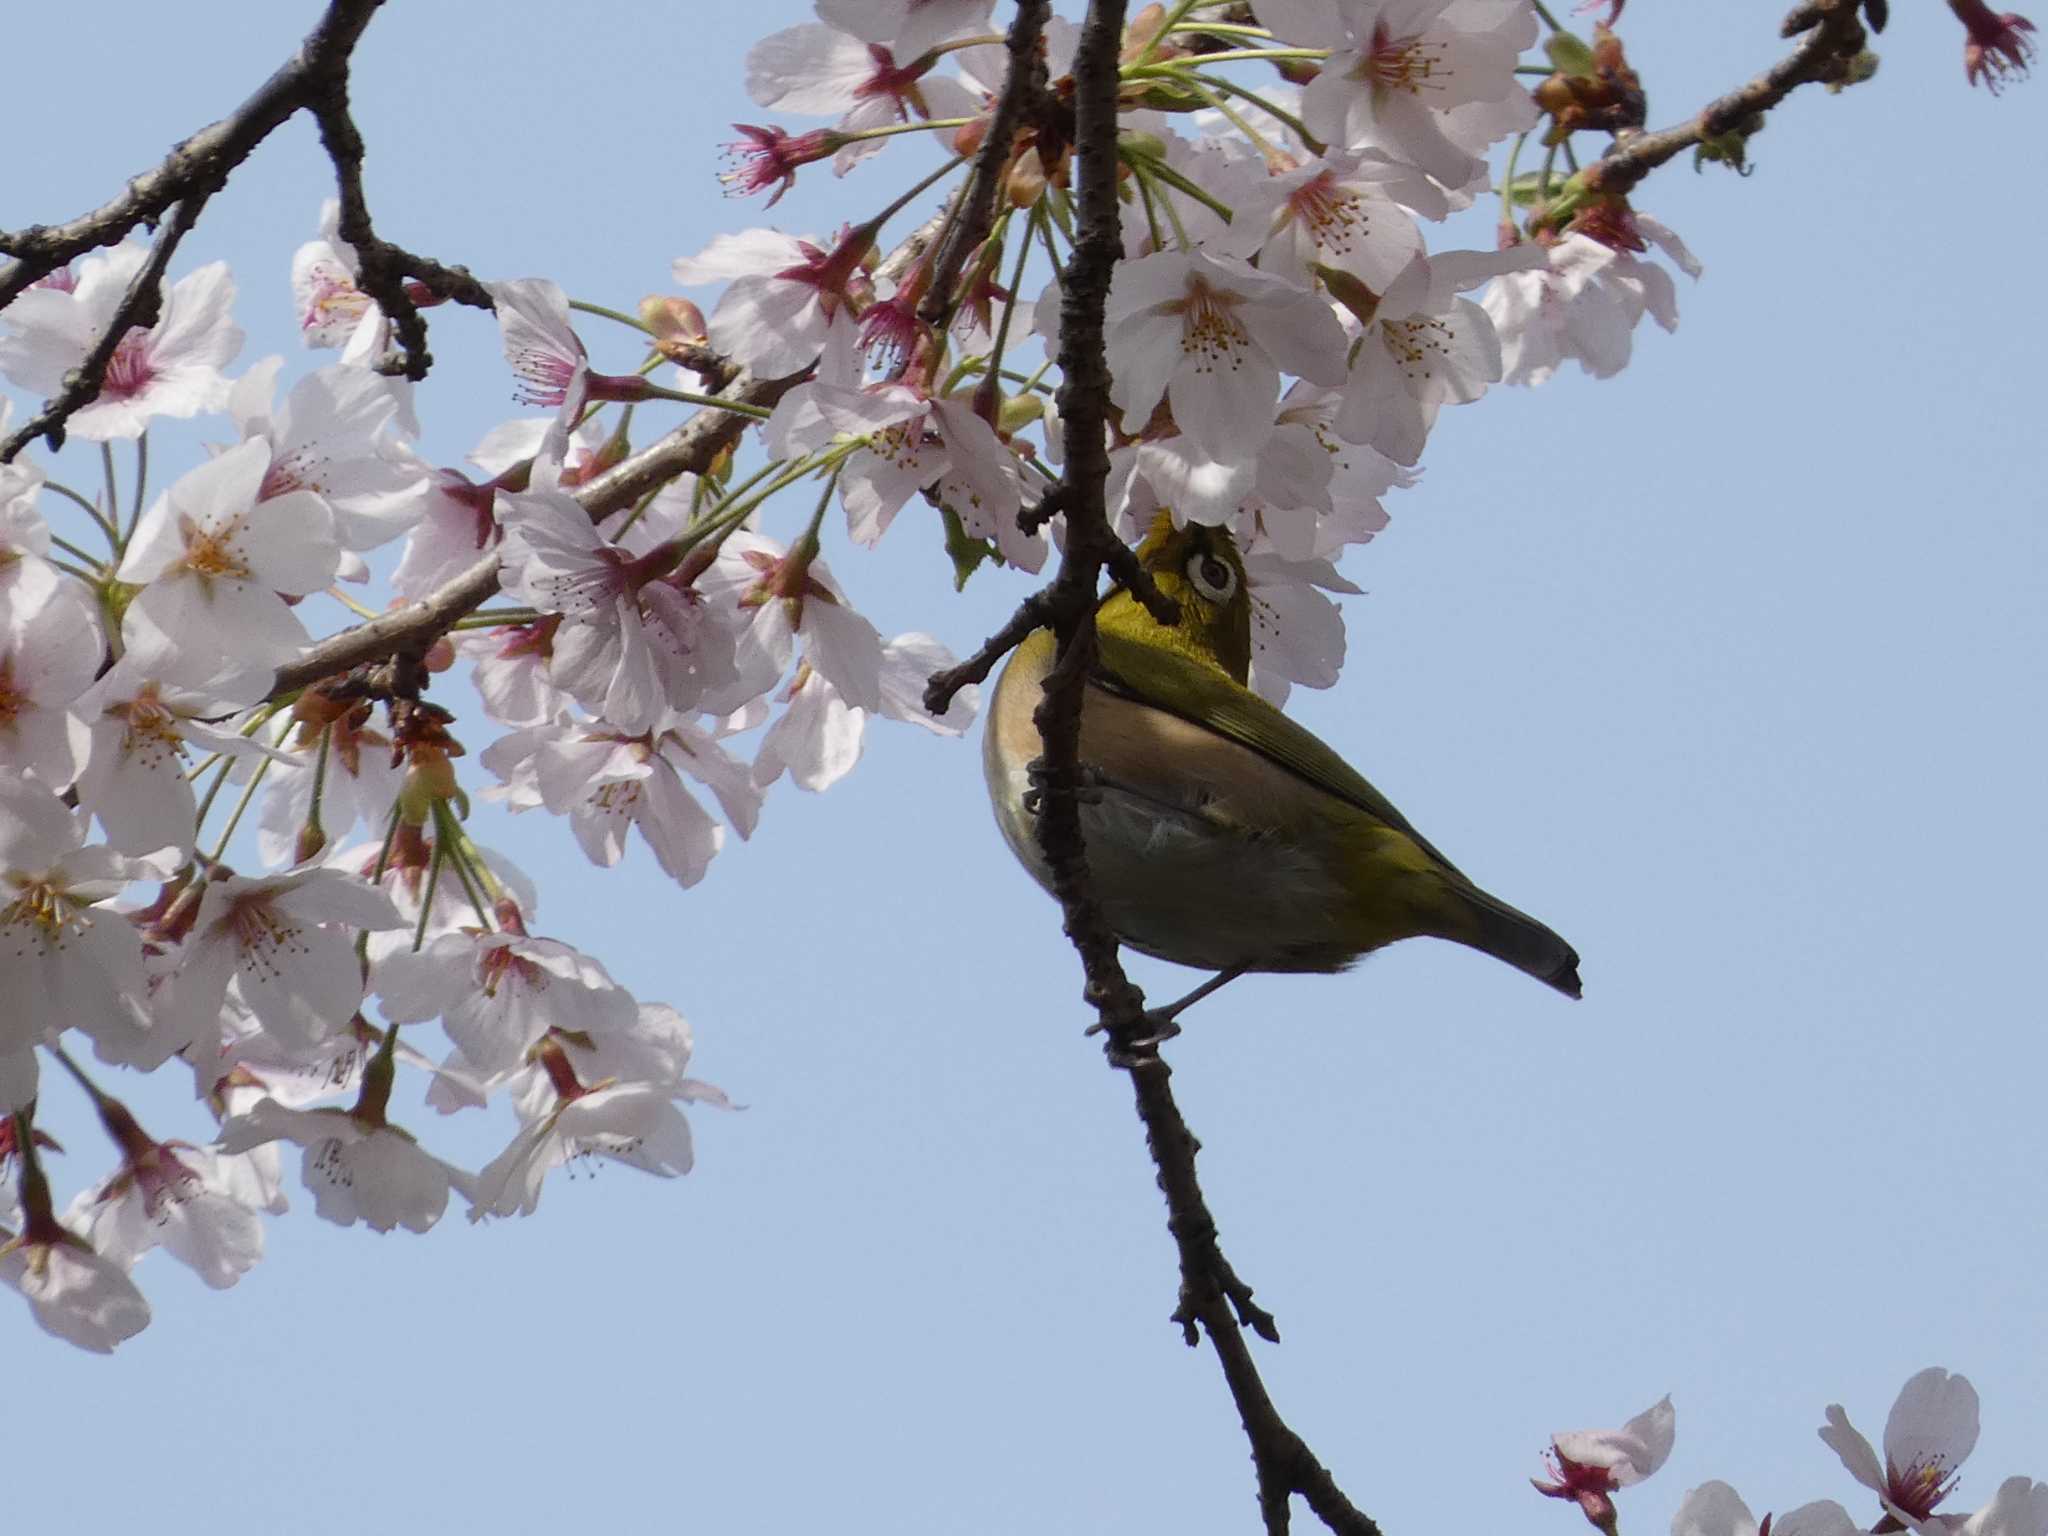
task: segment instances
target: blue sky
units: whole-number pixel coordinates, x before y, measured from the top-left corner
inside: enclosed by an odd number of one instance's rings
[[[1284,1331],[1259,1357],[1281,1409],[1388,1531],[1572,1529],[1525,1485],[1551,1429],[1617,1423],[1669,1390],[1679,1411],[1673,1462],[1621,1506],[1626,1531],[1661,1531],[1687,1486],[1723,1476],[1759,1511],[1833,1496],[1870,1515],[1812,1431],[1834,1399],[1873,1434],[1907,1375],[1938,1362],[1979,1384],[1986,1428],[1956,1503],[1973,1508],[2010,1472],[2047,1475],[2042,954],[2048,542],[2037,469],[2045,81],[1969,91],[1945,6],[1898,4],[1876,82],[1838,98],[1806,91],[1770,120],[1749,179],[1673,165],[1638,195],[1706,262],[1675,337],[1649,332],[1621,380],[1562,379],[1447,412],[1387,534],[1348,560],[1351,659],[1339,687],[1292,703],[1477,880],[1561,930],[1583,955],[1584,1003],[1453,947],[1407,944],[1340,978],[1250,978],[1201,1007],[1168,1051],[1228,1252]],[[104,1527],[144,1489],[152,1532],[576,1527],[1001,1532],[1255,1529],[1249,1465],[1214,1361],[1177,1341],[1172,1252],[1124,1081],[1080,1034],[1079,972],[1050,905],[1007,858],[984,807],[975,745],[879,726],[854,777],[819,798],[777,786],[756,835],[681,893],[638,851],[611,873],[587,866],[561,824],[479,815],[544,889],[538,929],[592,948],[640,996],[674,1002],[697,1028],[697,1069],[748,1107],[697,1116],[698,1171],[668,1184],[621,1169],[550,1186],[535,1218],[387,1239],[317,1223],[303,1197],[237,1290],[216,1295],[160,1256],[141,1266],[156,1322],[109,1361],[77,1354],[15,1315],[3,1333],[12,1517]],[[391,7],[369,30],[354,86],[380,228],[399,242],[490,276],[550,275],[576,295],[628,307],[721,227],[823,230],[893,194],[924,161],[891,151],[843,183],[811,178],[769,215],[716,197],[715,144],[744,120],[743,49],[808,7],[757,6]],[[13,15],[2,225],[59,219],[91,205],[254,87],[311,22],[311,5],[170,9],[113,1]],[[296,347],[286,275],[329,187],[310,125],[293,122],[215,200],[179,267],[225,257],[240,275],[247,361]],[[834,570],[884,630],[931,629],[964,654],[1028,587],[997,572],[952,595],[934,530],[906,521],[873,556],[827,544]],[[1624,31],[1662,123],[1775,58],[1775,9],[1635,3]],[[489,318],[436,310],[426,451],[450,464],[514,406]],[[64,1193],[104,1165],[92,1126],[56,1095]],[[510,1132],[497,1120],[426,1133],[474,1166]],[[159,1135],[200,1130],[176,1094],[141,1092]],[[1139,959],[1133,973],[1162,998],[1192,978]],[[801,492],[768,525],[784,535],[810,508]]]

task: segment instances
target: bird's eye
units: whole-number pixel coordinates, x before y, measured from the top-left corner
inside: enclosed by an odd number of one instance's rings
[[[1198,552],[1189,559],[1186,568],[1188,576],[1198,592],[1207,599],[1217,603],[1227,602],[1234,596],[1237,586],[1236,573],[1227,562],[1212,554]]]

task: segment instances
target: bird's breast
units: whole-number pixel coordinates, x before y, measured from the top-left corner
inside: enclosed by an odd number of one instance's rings
[[[1109,924],[1126,944],[1162,959],[1210,969],[1335,970],[1359,953],[1343,869],[1347,858],[1336,802],[1254,751],[1184,719],[1090,684],[1084,695],[1081,757],[1097,778],[1080,810],[1092,884]],[[1028,769],[1043,749],[1032,717],[1051,658],[1050,636],[1040,635],[1014,657],[995,688],[984,740],[984,768],[998,824],[1013,853],[1048,890],[1049,874],[1024,797],[1033,786]]]

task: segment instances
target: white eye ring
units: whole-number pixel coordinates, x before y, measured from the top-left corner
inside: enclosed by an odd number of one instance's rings
[[[1237,576],[1235,570],[1221,557],[1199,551],[1189,557],[1185,568],[1188,577],[1196,590],[1205,598],[1218,604],[1228,602],[1237,592]]]

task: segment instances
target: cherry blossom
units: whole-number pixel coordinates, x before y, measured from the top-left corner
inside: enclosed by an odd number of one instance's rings
[[[1369,445],[1400,465],[1415,465],[1441,405],[1474,401],[1501,376],[1500,344],[1491,321],[1479,305],[1459,294],[1501,273],[1542,265],[1542,253],[1526,247],[1504,253],[1448,252],[1416,259],[1376,301],[1360,343],[1354,350],[1335,429],[1348,441]]]
[[[835,325],[850,324],[849,293],[865,284],[858,267],[873,241],[866,229],[847,231],[829,251],[812,241],[761,228],[715,237],[696,257],[678,257],[672,265],[676,282],[686,286],[729,280],[708,323],[713,344],[767,378],[799,372],[815,360]]]
[[[631,1024],[635,1005],[631,995],[613,981],[600,962],[559,941],[508,931],[445,934],[418,951],[389,955],[372,977],[384,1016],[395,1023],[415,1023],[441,1016],[448,1033],[469,1063],[486,1074],[510,1070],[521,1062],[527,1049],[550,1030],[593,1035]]]
[[[293,1048],[312,1048],[345,1028],[363,998],[363,982],[353,943],[355,930],[400,929],[405,921],[388,896],[339,870],[306,865],[279,875],[248,878],[225,873],[207,881],[192,928],[156,1006],[162,1049],[174,1050],[194,1041],[202,1051],[218,1042],[222,1003],[230,982],[266,1032]]]
[[[122,581],[144,586],[128,606],[121,626],[124,645],[139,660],[195,688],[230,678],[258,681],[307,642],[305,629],[280,595],[314,592],[333,579],[339,556],[331,513],[323,499],[307,489],[264,498],[261,493],[272,464],[270,443],[258,437],[230,449],[186,473],[159,496],[142,518],[117,573]]]
[[[783,696],[785,707],[761,741],[752,771],[756,783],[765,787],[787,771],[799,788],[820,793],[850,772],[861,755],[867,711],[846,701],[835,686],[806,662],[799,665],[796,679]],[[934,717],[923,708],[922,691],[931,674],[955,664],[957,658],[930,635],[906,633],[883,647],[879,674],[881,714],[921,726],[939,735],[960,735],[969,726],[978,707],[978,692],[970,687],[954,697],[944,716]]]
[[[230,388],[221,370],[239,353],[244,337],[229,317],[236,290],[226,264],[216,261],[165,287],[158,319],[150,328],[132,327],[120,341],[108,366],[100,395],[70,416],[67,429],[84,439],[95,441],[136,437],[156,415],[185,418],[220,408]],[[125,244],[104,255],[90,256],[81,261],[74,288],[35,287],[19,296],[3,314],[14,333],[0,338],[0,372],[21,387],[53,398],[111,322],[129,286],[138,276],[148,255],[143,245]]]
[[[76,786],[79,802],[97,818],[112,849],[140,855],[166,848],[188,855],[194,842],[196,801],[188,770],[189,747],[242,759],[262,755],[270,750],[246,734],[212,723],[234,713],[249,697],[229,700],[212,691],[184,687],[132,658],[124,657],[78,699],[75,708],[86,724],[87,742]]]
[[[470,1175],[429,1154],[404,1130],[338,1109],[290,1109],[266,1097],[222,1123],[219,1145],[228,1152],[245,1152],[273,1141],[288,1141],[302,1147],[301,1180],[314,1197],[316,1215],[345,1227],[360,1222],[380,1233],[403,1227],[418,1234],[431,1230],[445,1211],[451,1189],[469,1195]]]
[[[14,773],[33,773],[45,783],[61,790],[73,781],[86,749],[86,729],[74,707],[95,676],[104,648],[93,603],[80,583],[67,578],[46,585],[31,583],[0,610],[0,760]]]
[[[784,396],[763,431],[765,445],[779,457],[792,457],[851,439],[861,443],[841,461],[839,485],[851,536],[864,545],[876,544],[913,493],[926,490],[957,515],[969,535],[990,539],[1008,563],[1036,573],[1047,555],[1043,535],[1022,533],[1016,521],[1022,498],[1011,452],[965,398],[935,397],[908,381],[860,385],[854,348],[844,342],[826,349],[815,378]]]
[[[1883,1464],[1867,1440],[1852,1426],[1840,1404],[1829,1404],[1820,1437],[1839,1456],[1852,1477],[1877,1494],[1887,1513],[1904,1523],[1925,1522],[1939,1503],[1954,1490],[1961,1465],[1975,1447],[1979,1432],[1979,1396],[1966,1377],[1931,1366],[1910,1377],[1898,1395],[1886,1422]]]
[[[1107,303],[1104,338],[1114,379],[1111,395],[1129,432],[1140,431],[1164,395],[1178,426],[1210,460],[1226,461],[1256,453],[1270,432],[1282,372],[1332,386],[1344,381],[1344,335],[1328,305],[1303,289],[1240,263],[1223,263],[1196,252],[1165,251],[1117,266]]]
[[[1611,1494],[1651,1476],[1668,1459],[1675,1440],[1675,1414],[1668,1395],[1615,1430],[1583,1430],[1554,1433],[1547,1457],[1551,1471],[1550,1480],[1532,1480],[1538,1492],[1577,1503],[1589,1522],[1609,1536],[1614,1536],[1617,1517]]]
[[[609,1036],[597,1036],[588,1049],[575,1051],[571,1041],[551,1035],[536,1047],[536,1071],[516,1100],[525,1124],[504,1151],[477,1175],[470,1220],[533,1213],[546,1175],[554,1169],[581,1160],[605,1158],[667,1178],[687,1173],[694,1163],[690,1125],[676,1106],[677,1100],[729,1105],[722,1091],[681,1075],[689,1056],[688,1026],[671,1008],[643,1008],[627,1037],[608,1047]],[[588,1086],[579,1070],[579,1057],[584,1070],[608,1073]],[[649,1075],[620,1080],[618,1073],[638,1068]]]
[[[742,838],[751,834],[761,798],[747,769],[702,728],[674,716],[659,730],[629,735],[596,722],[561,721],[512,733],[485,750],[482,764],[506,782],[491,793],[517,811],[543,806],[553,814],[568,816],[574,836],[592,863],[609,866],[622,858],[628,833],[636,826],[664,871],[686,888],[700,880],[723,843],[723,831],[683,785],[683,774],[707,784]]]
[[[872,710],[880,707],[881,638],[871,623],[851,607],[811,541],[792,551],[761,535],[740,529],[726,539],[718,558],[698,584],[709,603],[734,605],[747,621],[737,641],[735,655],[743,693],[764,693],[789,671],[798,638],[803,640],[805,658],[852,706]]]
[[[1984,0],[1950,0],[1951,8],[1966,29],[1964,55],[1966,78],[1972,84],[1982,84],[1996,96],[2010,77],[2026,77],[2035,48],[2031,35],[2036,30],[2033,22],[2018,13],[1995,13]]]
[[[161,1246],[214,1289],[228,1289],[262,1257],[264,1237],[256,1212],[230,1185],[227,1159],[212,1149],[152,1140],[118,1102],[105,1101],[100,1110],[122,1151],[122,1166],[96,1186],[80,1193],[66,1214],[103,1255],[129,1266],[148,1249]]]
[[[823,21],[862,40],[891,49],[897,58],[912,60],[945,42],[989,31],[994,0],[815,0],[815,10]]]
[[[1448,188],[1460,188],[1484,174],[1484,163],[1447,131],[1448,114],[1471,103],[1514,103],[1513,111],[1535,117],[1513,75],[1520,56],[1535,40],[1535,17],[1525,0],[1261,0],[1257,14],[1283,39],[1300,46],[1332,49],[1332,56],[1302,93],[1302,115],[1310,133],[1340,147],[1378,147],[1394,159],[1413,165]]]
[[[0,1229],[0,1280],[15,1288],[27,1300],[36,1322],[51,1334],[87,1351],[105,1354],[146,1327],[150,1319],[149,1307],[122,1264],[97,1253],[82,1237],[52,1222],[45,1230],[11,1238]]]
[[[336,541],[348,550],[370,550],[407,531],[424,507],[428,467],[386,434],[401,406],[389,380],[366,369],[336,366],[320,369],[297,380],[282,402],[273,401],[282,358],[269,357],[254,365],[234,386],[225,405],[246,439],[261,438],[270,445],[270,460],[257,494],[260,502],[302,489],[319,497],[331,513]]]
[[[841,114],[837,129],[848,135],[894,123],[923,119],[968,117],[977,109],[975,101],[958,79],[929,73],[932,62],[877,41],[866,41],[836,26],[806,23],[772,34],[753,45],[746,59],[747,89],[753,100],[762,106],[808,114]],[[883,139],[850,139],[837,146],[836,170],[842,175],[861,159],[882,149]]]
[[[549,635],[548,678],[594,713],[629,731],[645,731],[667,710],[695,710],[708,694],[727,690],[738,680],[733,657],[737,624],[709,609],[703,595],[665,580],[675,562],[665,549],[635,560],[600,535],[579,503],[560,491],[535,491],[503,497],[505,589],[512,597],[564,619]]]
[[[0,774],[0,964],[0,992],[10,1003],[0,1014],[0,1110],[17,1108],[35,1095],[35,1047],[75,1025],[91,1033],[103,1050],[122,1057],[135,1046],[147,1021],[141,939],[133,925],[106,904],[130,881],[165,872],[159,867],[86,842],[87,814],[70,808],[36,780]]]
[[[353,250],[338,239],[339,200],[330,198],[323,203],[319,237],[298,247],[292,260],[291,283],[303,343],[308,347],[342,347],[368,323],[373,328],[382,315],[358,283],[359,261]]]

